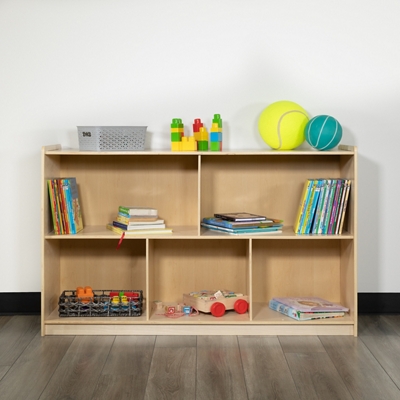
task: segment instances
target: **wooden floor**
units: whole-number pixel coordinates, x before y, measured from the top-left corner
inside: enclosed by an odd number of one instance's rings
[[[156,400],[161,399],[237,400],[252,399],[320,399],[324,400],[335,399],[400,399],[400,315],[359,315],[359,337],[341,336],[138,336],[40,336],[40,316],[0,316],[0,399],[20,400],[35,399],[97,399],[117,400],[134,399]]]

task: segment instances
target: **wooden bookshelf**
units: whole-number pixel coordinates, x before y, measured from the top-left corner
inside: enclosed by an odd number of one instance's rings
[[[214,334],[218,335],[241,334],[357,335],[357,150],[350,146],[340,146],[338,151],[258,151],[186,152],[156,151],[134,152],[85,152],[63,149],[59,144],[42,148],[42,335],[113,334],[139,335],[148,334]],[[309,177],[349,178],[353,180],[343,235],[297,235],[293,233],[293,226],[304,182]],[[58,317],[58,298],[63,291],[87,285],[95,289],[142,289],[145,298],[143,314],[139,317],[63,318]],[[195,317],[167,318],[154,311],[154,300],[172,303],[182,302],[182,294],[204,289],[228,289],[247,294],[250,300],[249,312],[241,315],[229,310],[221,319],[202,313]],[[76,235],[55,235],[53,231],[46,178],[76,176],[85,228]],[[284,219],[283,233],[255,236],[232,236],[206,230],[200,226],[201,219],[217,212],[247,211]],[[126,237],[117,251],[119,235],[105,229],[106,224],[113,220],[120,204],[144,205],[159,209],[159,214],[173,230],[172,234]],[[269,309],[268,302],[274,296],[319,296],[348,307],[351,311],[343,318],[299,322]]]

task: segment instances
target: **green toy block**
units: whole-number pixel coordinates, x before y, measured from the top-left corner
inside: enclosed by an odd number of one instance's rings
[[[220,142],[210,142],[210,150],[213,151],[220,151]]]
[[[197,143],[198,147],[198,151],[208,151],[208,141],[198,141]]]
[[[179,132],[171,132],[171,142],[177,142],[181,141],[181,133]]]

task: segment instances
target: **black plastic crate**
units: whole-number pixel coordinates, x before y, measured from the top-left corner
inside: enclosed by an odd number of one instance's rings
[[[89,298],[80,298],[76,296],[76,290],[65,290],[61,295],[59,299],[59,317],[136,317],[142,315],[143,298],[143,294],[142,290],[93,290],[94,296]],[[109,295],[122,292],[130,294],[134,294],[134,297],[128,296],[124,298]]]

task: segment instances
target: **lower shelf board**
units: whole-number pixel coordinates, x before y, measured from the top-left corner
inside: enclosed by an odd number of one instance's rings
[[[263,305],[253,305],[255,316],[251,321],[249,313],[239,314],[229,310],[223,317],[217,318],[209,314],[201,313],[194,317],[186,316],[178,318],[169,318],[153,312],[148,319],[145,311],[141,317],[98,317],[59,317],[56,310],[49,317],[44,319],[42,333],[44,335],[348,335],[357,336],[356,320],[349,315],[341,318],[332,318],[320,320],[304,321],[296,321],[284,315],[271,310]]]

